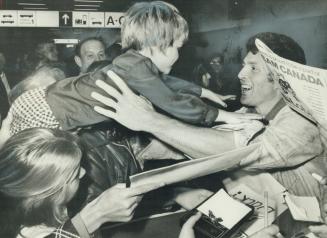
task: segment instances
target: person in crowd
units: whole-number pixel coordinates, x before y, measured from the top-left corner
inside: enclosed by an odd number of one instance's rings
[[[93,97],[114,110],[105,109],[97,106],[95,110],[100,113],[114,119],[129,128],[136,131],[144,131],[152,134],[163,141],[194,158],[217,154],[253,143],[259,143],[259,148],[234,166],[239,169],[256,171],[257,173],[268,172],[291,193],[301,196],[316,196],[321,202],[321,194],[323,194],[323,187],[312,177],[307,165],[323,151],[317,127],[312,123],[286,106],[276,83],[272,78],[264,62],[260,56],[254,42],[256,38],[260,39],[273,51],[283,57],[299,63],[305,64],[305,56],[302,48],[292,39],[284,35],[268,32],[257,34],[249,39],[246,46],[248,52],[245,58],[243,67],[239,74],[242,88],[241,102],[245,106],[242,110],[243,112],[253,110],[262,115],[269,124],[263,129],[256,131],[249,127],[244,127],[244,129],[230,132],[207,128],[200,128],[185,124],[155,112],[144,100],[133,94],[122,80],[112,72],[109,73],[122,93],[104,82],[99,81],[95,83],[107,92],[112,97],[108,97],[92,92]],[[296,226],[288,226],[297,230]]]
[[[104,222],[121,221],[126,221],[131,219],[134,209],[140,201],[143,193],[158,188],[163,185],[154,184],[121,190],[117,186],[107,190],[86,206],[70,220],[67,211],[67,204],[74,197],[79,186],[79,183],[85,172],[81,165],[81,161],[83,153],[83,147],[78,137],[68,132],[52,129],[33,128],[21,132],[9,138],[0,150],[0,195],[1,199],[0,220],[1,227],[0,232],[1,237],[13,238],[56,237],[78,237],[87,238],[96,235],[96,231]],[[115,195],[118,199],[111,200]]]
[[[42,63],[56,62],[59,60],[57,47],[56,46],[52,39],[50,40],[52,41],[43,42],[38,44],[35,50],[36,54],[40,56],[41,62],[39,63],[44,64]]]
[[[88,68],[93,62],[98,61],[104,60],[106,59],[105,48],[105,44],[102,38],[100,37],[90,37],[83,40],[78,43],[75,49],[75,55],[74,59],[76,63],[80,70],[80,74],[82,74],[86,73]]]
[[[7,79],[6,75],[4,71],[5,63],[6,65],[6,60],[5,56],[3,52],[0,52],[0,126],[2,121],[5,118],[8,112],[9,108],[9,100],[10,86]]]
[[[91,111],[94,101],[88,92],[98,89],[94,86],[95,79],[110,80],[105,73],[108,69],[112,69],[122,76],[135,91],[150,100],[156,108],[186,122],[208,126],[217,121],[240,121],[248,119],[261,119],[259,115],[230,113],[216,108],[209,106],[202,101],[200,97],[225,105],[224,100],[232,97],[217,95],[208,90],[171,76],[167,76],[178,57],[178,49],[188,37],[188,27],[187,23],[174,6],[161,1],[141,2],[135,4],[126,12],[121,31],[122,47],[130,50],[114,59],[112,64],[92,74],[59,82],[48,88],[46,99],[54,114],[54,118],[59,121],[64,129],[68,129],[80,122],[79,126],[83,126],[83,123],[94,124],[108,119]],[[66,108],[79,108],[73,111],[63,110]],[[58,108],[59,103],[63,108]]]
[[[228,101],[228,106],[225,110],[232,111],[238,110],[241,106],[239,101],[240,95],[240,86],[239,82],[237,78],[237,71],[239,67],[236,67],[236,64],[231,62],[225,62],[223,53],[215,53],[206,59],[195,67],[192,73],[192,77],[193,82],[214,92],[220,94],[228,94],[235,95],[235,99]]]
[[[213,91],[217,93],[222,91],[223,86],[222,73],[224,62],[224,58],[222,54],[218,53],[216,53],[203,62],[196,66],[193,72],[194,78],[193,80],[198,84]]]
[[[21,68],[21,77],[24,78],[28,77],[29,75],[40,67],[46,64],[53,63],[55,63],[59,61],[58,52],[57,48],[50,36],[48,37],[39,37],[42,39],[39,39],[35,45],[31,46],[31,50],[27,53],[23,60]]]
[[[26,78],[13,87],[9,95],[9,99],[10,103],[11,103],[24,92],[38,87],[46,87],[55,82],[63,79],[66,78],[65,70],[65,66],[63,64],[59,63],[48,63],[40,67],[33,72]]]
[[[7,78],[5,73],[6,59],[5,55],[1,50],[0,55],[0,77],[3,85],[4,85],[7,95],[9,95],[11,87],[11,86]]]

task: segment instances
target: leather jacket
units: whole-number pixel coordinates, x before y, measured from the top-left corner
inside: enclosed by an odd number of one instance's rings
[[[103,127],[101,128],[97,127],[93,127],[90,129],[82,129],[79,134],[86,146],[86,164],[86,168],[90,183],[88,187],[88,192],[87,201],[91,201],[105,190],[113,186],[118,183],[125,183],[129,181],[128,177],[141,171],[139,164],[134,155],[129,139],[132,135],[128,135],[127,129],[119,128],[119,129],[115,126],[110,125],[110,129]]]

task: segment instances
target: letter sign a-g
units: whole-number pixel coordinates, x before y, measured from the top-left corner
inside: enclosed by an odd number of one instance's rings
[[[105,27],[110,28],[120,28],[123,20],[124,18],[124,13],[120,12],[106,12],[105,15]]]

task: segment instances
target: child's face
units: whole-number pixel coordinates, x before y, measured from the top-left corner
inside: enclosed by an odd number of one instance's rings
[[[170,46],[164,50],[162,52],[159,48],[155,47],[152,50],[152,54],[151,59],[153,62],[158,68],[162,73],[167,74],[171,71],[172,67],[179,57],[179,53],[178,51],[180,47],[182,47],[184,41],[182,37],[176,41]]]

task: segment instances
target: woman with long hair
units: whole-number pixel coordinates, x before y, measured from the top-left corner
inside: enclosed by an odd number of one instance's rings
[[[80,167],[80,163],[82,155],[82,148],[78,138],[69,133],[57,130],[45,129],[29,129],[21,132],[10,138],[3,147],[0,153],[0,195],[1,199],[0,220],[0,237],[45,237],[50,234],[61,224],[68,220],[67,209],[67,203],[74,197],[79,185],[79,180],[84,174],[84,169]]]
[[[124,222],[132,219],[135,209],[142,198],[143,194],[165,185],[156,183],[126,188],[117,185],[107,189],[92,201],[84,206],[74,217],[69,218],[67,212],[67,204],[74,197],[79,186],[79,182],[85,171],[80,165],[83,148],[78,138],[71,133],[54,129],[35,128],[23,130],[9,138],[9,129],[11,118],[7,118],[0,129],[0,237],[9,238],[84,238],[97,237],[97,230],[105,222]]]

